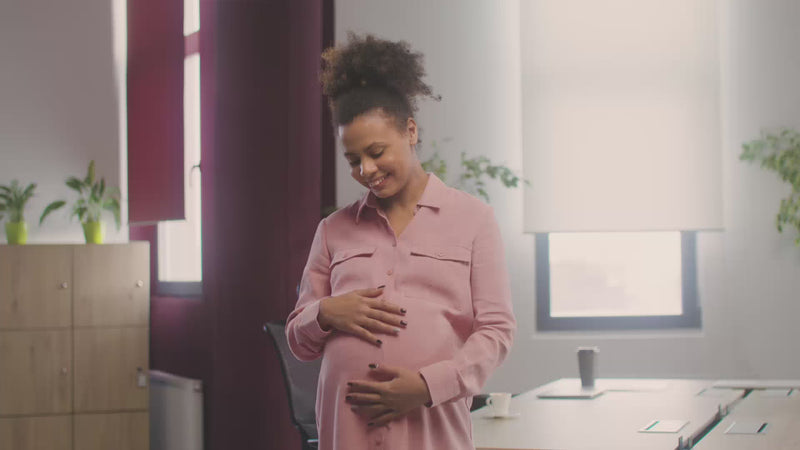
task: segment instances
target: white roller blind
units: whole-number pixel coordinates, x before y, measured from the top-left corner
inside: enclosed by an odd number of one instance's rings
[[[524,175],[531,183],[525,194],[525,228],[526,232],[684,230],[721,229],[722,221],[718,32],[717,0],[522,0],[521,12]]]

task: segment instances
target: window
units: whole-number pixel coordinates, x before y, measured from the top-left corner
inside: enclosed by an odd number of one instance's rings
[[[201,186],[200,115],[200,87],[199,18],[199,0],[184,0],[184,32],[185,46],[183,91],[184,113],[184,192],[185,220],[159,222],[157,242],[158,248],[158,273],[157,294],[164,295],[199,296],[202,292]]]
[[[576,330],[639,329],[700,327],[701,317],[697,297],[696,268],[696,231],[675,232],[536,233],[537,306],[537,328],[543,331]]]
[[[537,284],[537,321],[539,330],[593,330],[699,328],[701,324],[696,277],[695,232],[723,229],[718,0],[571,0],[567,1],[531,0],[520,3],[523,172],[533,185],[525,190],[524,231],[536,234]]]

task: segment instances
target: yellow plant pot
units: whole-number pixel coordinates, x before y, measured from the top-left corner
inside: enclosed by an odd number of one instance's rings
[[[104,240],[104,222],[86,222],[82,224],[85,238],[87,244],[102,244]]]
[[[13,245],[23,245],[27,242],[28,234],[27,226],[26,222],[5,222],[5,230],[8,244]]]

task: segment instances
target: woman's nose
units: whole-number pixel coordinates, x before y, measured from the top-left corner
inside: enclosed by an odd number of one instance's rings
[[[368,176],[376,172],[377,168],[373,161],[366,159],[362,159],[360,167],[360,172],[361,176]]]

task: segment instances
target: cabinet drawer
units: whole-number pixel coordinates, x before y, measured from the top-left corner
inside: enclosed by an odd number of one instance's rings
[[[94,414],[83,414],[75,416],[75,448],[83,450],[149,450],[149,415],[145,412],[135,412],[133,413]]]
[[[72,248],[68,246],[0,246],[0,329],[13,329],[67,327],[71,326],[72,296]]]
[[[147,243],[138,242],[129,244],[90,245],[74,247],[74,316],[73,321],[75,326],[93,326],[148,325],[149,311],[149,247]]]
[[[71,333],[67,330],[53,330],[51,331],[18,331],[0,332],[0,415],[43,414],[71,413],[72,360]]]
[[[74,334],[75,358],[74,391],[74,400],[75,412],[91,412],[147,409],[149,400],[148,388],[139,384],[140,372],[147,384],[148,362],[148,328],[139,327],[108,329],[75,329]]]
[[[0,418],[0,449],[21,450],[72,450],[72,416],[64,416],[27,417],[17,418]]]

